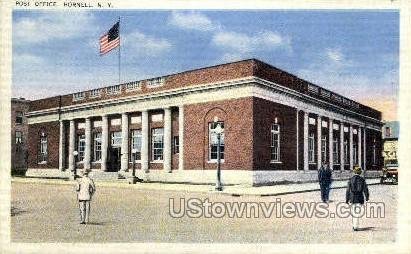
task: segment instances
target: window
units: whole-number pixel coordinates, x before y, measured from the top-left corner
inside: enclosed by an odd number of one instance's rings
[[[110,125],[113,126],[120,126],[121,124],[121,120],[123,119],[119,118],[112,118],[114,119],[110,119]]]
[[[173,152],[174,154],[178,154],[179,152],[179,136],[174,136],[173,139],[173,145],[174,149]]]
[[[102,133],[100,132],[95,132],[93,136],[93,152],[94,150],[93,157],[93,161],[98,162],[96,161],[101,161],[101,157],[102,153],[101,148],[101,141]]]
[[[39,160],[38,158],[39,163],[46,163],[48,158],[48,142],[46,134],[43,132],[42,131],[40,138],[39,158]]]
[[[385,130],[385,138],[387,138],[391,137],[391,128],[390,127],[386,127]]]
[[[156,128],[152,129],[152,161],[162,161],[163,159],[163,139],[164,129],[162,128]]]
[[[114,147],[121,147],[122,141],[122,136],[121,132],[112,132],[111,135],[111,146]]]
[[[21,144],[22,142],[22,132],[20,131],[16,131],[15,134],[15,144]]]
[[[151,121],[154,122],[162,122],[163,120],[163,114],[159,113],[161,114],[152,114],[151,117]]]
[[[215,130],[217,130],[216,129],[219,123],[222,129],[222,133],[220,135],[220,159],[224,161],[224,153],[225,147],[224,142],[225,144],[224,138],[225,134],[224,133],[224,122],[211,122],[213,123],[209,123],[209,160],[212,161],[217,161],[218,157],[218,136]]]
[[[131,133],[131,150],[136,149],[137,151],[135,156],[135,160],[138,161],[142,160],[141,159],[141,155],[142,137],[141,130],[132,130]],[[131,152],[130,161],[132,161],[133,155]]]
[[[278,124],[273,124],[271,128],[271,161],[275,162],[279,162],[280,160],[280,125]]]
[[[339,151],[339,139],[338,137],[334,137],[333,140],[333,163],[336,164],[340,164]]]
[[[372,164],[375,165],[376,165],[377,161],[376,154],[376,141],[374,138],[372,148]]]
[[[309,163],[315,163],[315,143],[314,132],[312,132],[309,134],[308,141],[308,157]]]
[[[84,159],[85,143],[85,135],[83,134],[79,134],[77,137],[77,153],[78,151],[77,161],[83,161]]]
[[[359,164],[358,163],[358,155],[357,144],[355,143],[353,143],[353,160],[355,165]]]
[[[349,152],[348,141],[345,137],[344,142],[344,162],[345,164],[349,164]]]
[[[322,135],[321,140],[321,156],[322,162],[326,161],[327,157],[328,148],[327,143],[327,137],[326,135]]]
[[[22,124],[23,122],[23,112],[19,111],[17,111],[16,114],[16,118],[15,120],[16,124]]]

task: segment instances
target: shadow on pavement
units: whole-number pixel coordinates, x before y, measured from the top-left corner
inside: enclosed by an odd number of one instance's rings
[[[92,225],[103,226],[107,224],[106,222],[90,222],[86,224],[88,225]]]
[[[358,231],[375,231],[375,227],[364,227],[362,228],[358,228],[357,232]]]
[[[14,207],[12,205],[11,210],[11,215],[12,217],[18,215],[22,214],[27,212],[27,211],[19,209],[20,208]]]

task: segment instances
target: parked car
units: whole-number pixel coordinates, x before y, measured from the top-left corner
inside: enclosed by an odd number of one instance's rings
[[[398,184],[398,161],[396,160],[387,160],[385,163],[380,180],[381,183],[390,182],[394,184]]]

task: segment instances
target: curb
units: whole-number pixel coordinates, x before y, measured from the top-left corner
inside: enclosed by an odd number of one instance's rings
[[[309,188],[301,190],[296,190],[284,191],[269,193],[262,194],[254,193],[243,193],[235,191],[223,191],[221,192],[210,189],[211,185],[201,185],[205,189],[194,189],[180,188],[184,186],[190,188],[190,187],[201,186],[199,185],[178,184],[163,183],[159,182],[151,183],[152,182],[147,183],[131,184],[125,181],[120,182],[116,181],[99,181],[95,182],[96,186],[102,187],[121,188],[133,188],[139,190],[169,191],[180,192],[205,193],[224,195],[227,195],[235,197],[248,196],[256,196],[265,197],[286,195],[310,192],[320,191],[320,188]],[[53,185],[73,185],[75,180],[61,179],[53,179],[35,178],[13,177],[11,182],[22,183],[36,183]],[[330,189],[343,189],[347,186],[338,186],[337,187],[333,187]],[[367,185],[377,185],[381,183],[377,182],[375,183],[370,183]],[[243,187],[246,188],[260,188],[258,187]],[[177,184],[178,188],[172,188],[176,186]]]
[[[320,188],[315,188],[317,189],[310,189],[297,191],[283,192],[276,193],[270,194],[260,194],[259,196],[263,197],[276,196],[286,195],[291,194],[295,194],[309,192],[320,191]],[[330,189],[343,189],[347,188],[344,186],[340,186],[342,187],[334,187]],[[367,186],[374,185],[378,185],[381,183],[371,183],[366,185],[369,185]]]

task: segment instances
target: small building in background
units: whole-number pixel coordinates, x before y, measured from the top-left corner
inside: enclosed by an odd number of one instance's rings
[[[11,101],[11,164],[12,174],[24,173],[27,168],[27,159],[28,153],[27,149],[28,133],[28,124],[27,120],[26,115],[29,109],[29,101],[23,98],[12,98]]]
[[[398,146],[399,132],[399,121],[389,121],[391,122],[386,122],[383,126],[382,132],[383,144],[383,151],[384,165],[386,165],[389,161],[389,164],[398,164],[397,153]]]

